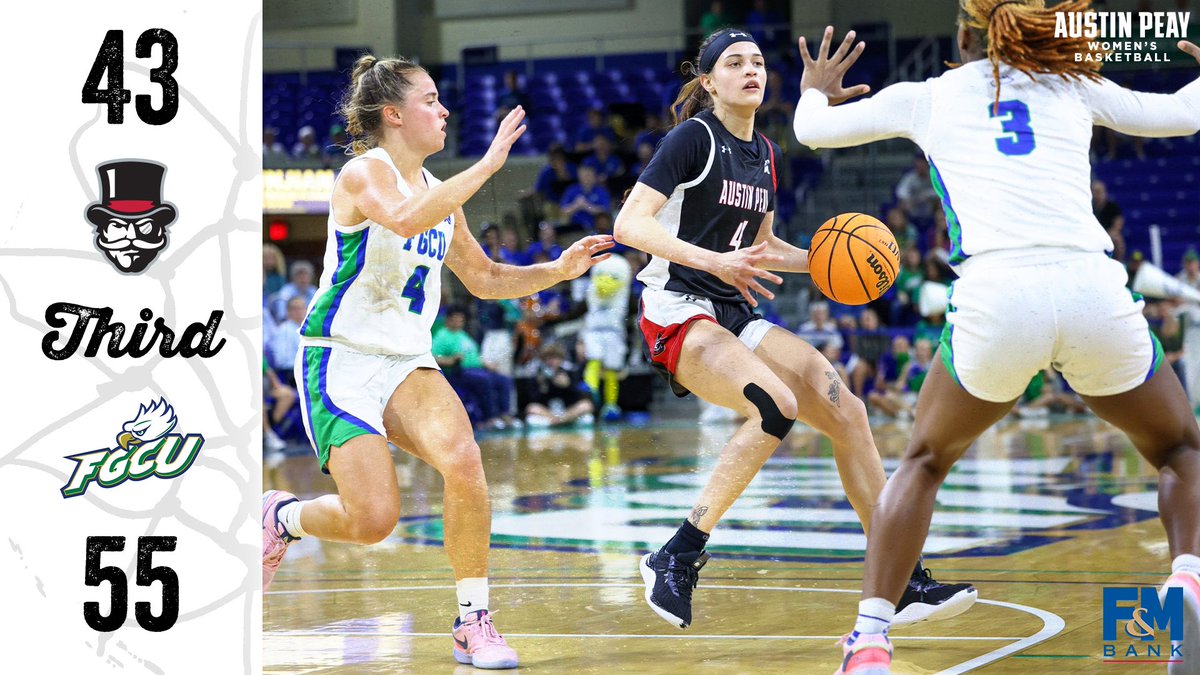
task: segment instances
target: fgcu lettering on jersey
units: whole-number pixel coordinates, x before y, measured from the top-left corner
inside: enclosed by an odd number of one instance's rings
[[[448,249],[448,243],[445,233],[439,230],[431,229],[407,240],[404,247],[405,251],[413,250],[415,245],[416,254],[425,255],[440,261],[444,259]],[[443,222],[449,225],[452,217],[448,216]]]
[[[764,188],[726,179],[722,180],[722,189],[718,204],[742,208],[767,214],[768,208],[769,192]]]
[[[135,417],[124,423],[116,437],[116,447],[91,451],[65,457],[77,463],[67,484],[60,489],[64,499],[85,494],[89,484],[95,482],[104,488],[114,487],[128,480],[139,481],[150,477],[173,478],[180,475],[190,468],[205,440],[201,434],[171,434],[177,423],[177,418],[172,407],[163,398],[140,405]]]

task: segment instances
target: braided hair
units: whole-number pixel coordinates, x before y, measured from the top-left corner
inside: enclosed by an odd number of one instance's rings
[[[1103,52],[1086,37],[1055,37],[1056,12],[1086,12],[1091,10],[1091,0],[1068,0],[1050,8],[1045,7],[1045,0],[960,0],[959,23],[975,32],[985,41],[987,57],[993,66],[993,76],[996,81],[996,107],[1000,99],[999,65],[1003,61],[1031,78],[1036,74],[1056,75],[1069,79],[1099,81]],[[1086,55],[1080,60],[1076,60],[1076,54]]]

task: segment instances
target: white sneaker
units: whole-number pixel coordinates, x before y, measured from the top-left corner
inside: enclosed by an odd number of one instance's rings
[[[1168,590],[1173,587],[1180,587],[1183,592],[1183,612],[1184,616],[1182,645],[1177,641],[1172,642],[1172,650],[1179,649],[1182,654],[1182,661],[1168,663],[1168,675],[1200,675],[1200,576],[1192,572],[1180,570],[1170,576],[1159,591],[1160,602],[1164,601]]]

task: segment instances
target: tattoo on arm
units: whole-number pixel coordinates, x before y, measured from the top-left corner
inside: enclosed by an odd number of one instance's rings
[[[694,526],[698,526],[701,519],[708,511],[710,507],[704,506],[699,506],[694,508],[689,519]]]
[[[828,397],[831,402],[840,407],[840,387],[841,383],[834,371],[826,371],[825,374],[830,381],[828,392]]]

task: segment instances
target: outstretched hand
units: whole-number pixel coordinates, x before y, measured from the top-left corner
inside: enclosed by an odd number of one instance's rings
[[[737,289],[752,307],[757,307],[758,303],[755,294],[759,294],[770,300],[774,300],[775,295],[760,284],[759,278],[781,285],[782,278],[760,267],[774,263],[782,262],[783,258],[779,255],[767,253],[767,241],[754,246],[724,253],[718,255],[712,273],[724,282]]]
[[[827,26],[815,60],[811,57],[804,37],[799,38],[798,44],[804,68],[801,80],[801,93],[810,89],[816,89],[826,95],[831,105],[835,105],[855,97],[869,93],[870,87],[864,84],[845,89],[842,85],[843,78],[848,69],[857,61],[865,47],[865,41],[853,46],[856,34],[853,30],[849,31],[838,49],[830,57],[829,52],[834,32],[833,26]]]
[[[483,159],[490,172],[494,174],[502,168],[507,159],[511,147],[527,128],[522,123],[525,113],[522,107],[518,105],[501,121],[491,144]]]
[[[611,253],[602,253],[614,247],[615,243],[612,235],[591,235],[578,240],[562,253],[556,262],[560,267],[562,277],[566,280],[574,279],[584,274],[594,265],[611,257]]]
[[[1178,44],[1179,49],[1196,59],[1197,62],[1200,63],[1200,47],[1193,43],[1182,39]]]

